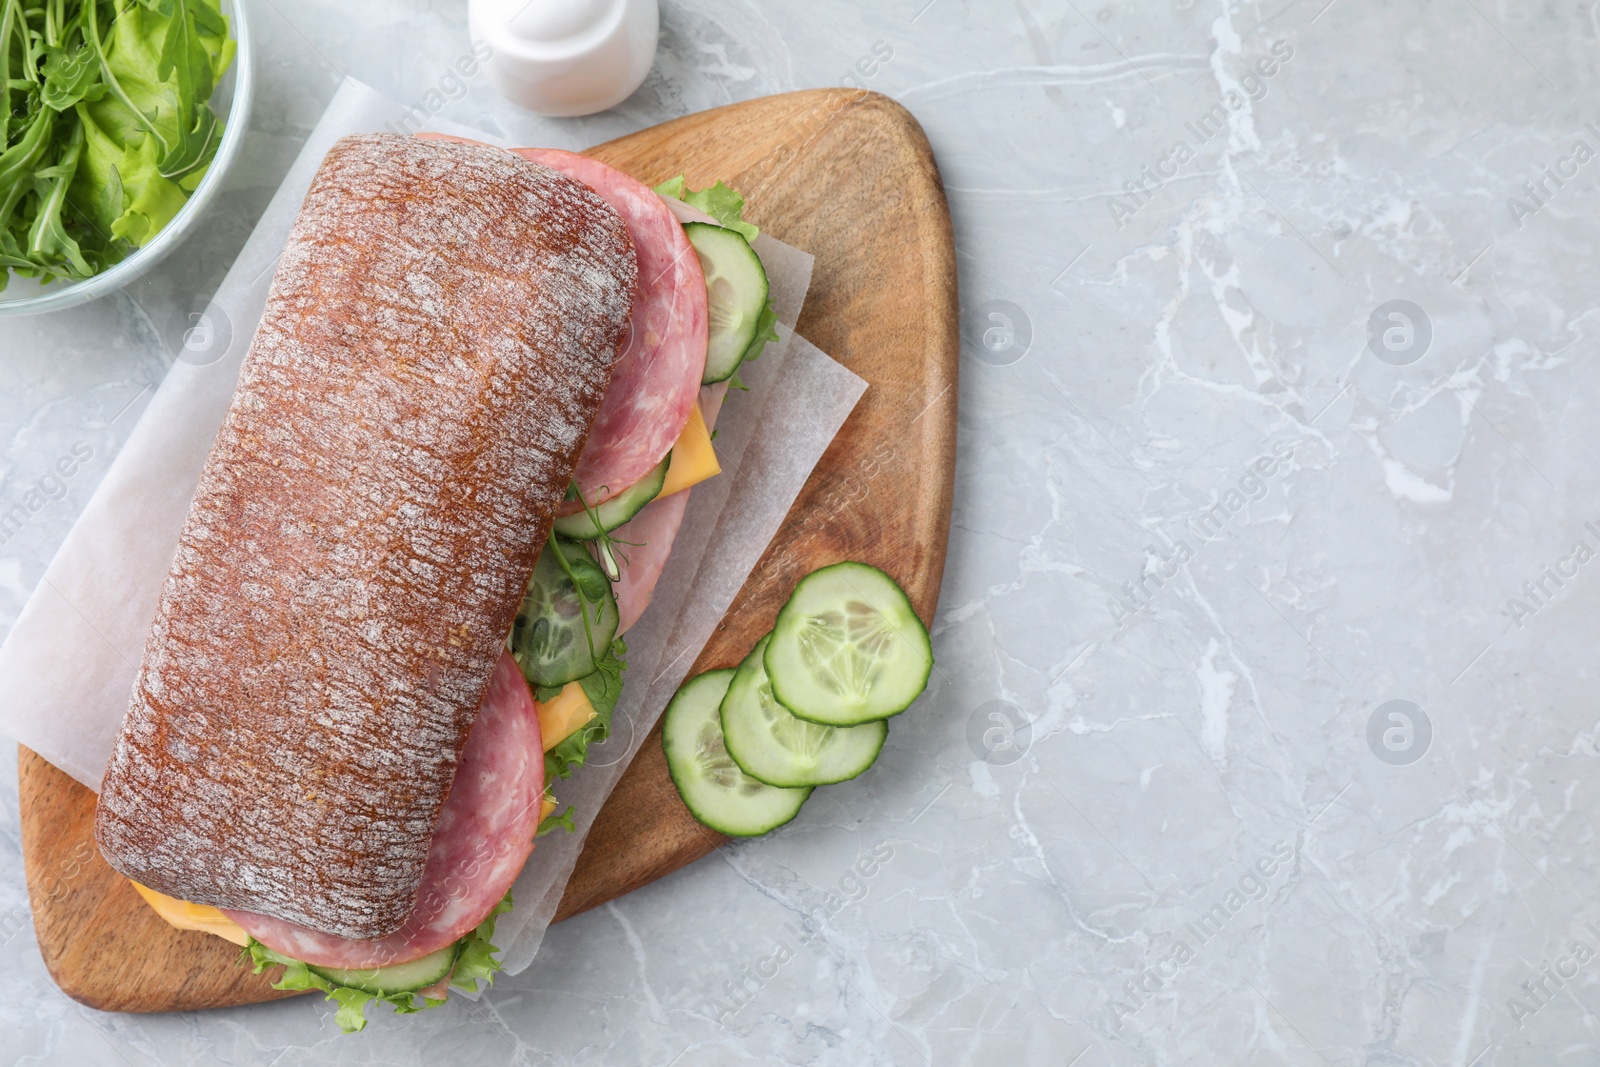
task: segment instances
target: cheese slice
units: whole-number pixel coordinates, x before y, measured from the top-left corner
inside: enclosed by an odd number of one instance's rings
[[[669,496],[717,475],[721,471],[699,403],[695,403],[685,427],[671,452],[671,459],[663,487],[657,498]]]
[[[537,706],[543,749],[547,753],[597,716],[596,712],[579,682],[568,682],[557,695],[548,702],[538,702]]]
[[[558,803],[555,797],[547,792],[543,797],[540,815],[540,823],[557,809]]]
[[[231,920],[221,911],[214,907],[192,903],[167,896],[130,880],[133,886],[149,906],[165,921],[176,928],[214,934],[243,947],[249,939],[246,931]]]

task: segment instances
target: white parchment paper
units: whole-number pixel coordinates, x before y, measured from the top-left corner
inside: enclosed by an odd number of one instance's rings
[[[718,421],[717,450],[724,474],[692,489],[682,528],[649,608],[627,635],[628,665],[610,739],[593,749],[594,761],[554,787],[560,805],[575,804],[576,833],[545,835],[515,886],[516,907],[497,922],[496,938],[509,973],[519,973],[533,961],[595,816],[769,544],[808,477],[865,388],[865,382],[786,327],[779,328],[784,341],[739,370],[751,392],[731,395]]]
[[[399,105],[357,81],[345,80],[206,310],[215,343],[175,362],[28,602],[0,652],[0,730],[96,791],[128,703],[151,618],[207,455],[231,400],[240,365],[261,314],[275,265],[311,180],[328,149],[341,136],[380,129],[402,111]],[[811,256],[763,236],[757,245],[777,295],[783,339],[740,373],[751,389],[728,402],[721,417],[715,446],[725,474],[695,488],[669,564],[647,612],[628,634],[629,662],[611,740],[595,748],[595,760],[561,784],[560,801],[575,806],[577,833],[546,835],[516,887],[517,908],[500,920],[497,939],[512,974],[531,964],[595,814],[771,539],[810,473],[866,387],[862,380],[792,332],[811,272]],[[499,139],[454,124],[438,123],[437,130],[497,144]]]

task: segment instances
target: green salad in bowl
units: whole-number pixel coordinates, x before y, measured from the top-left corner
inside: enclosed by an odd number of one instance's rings
[[[36,281],[22,302],[66,306],[91,294],[61,299],[64,284],[98,278],[157,244],[192,203],[227,141],[227,108],[220,116],[212,98],[234,63],[241,38],[242,14],[219,0],[0,0],[0,92],[4,92],[4,145],[0,155],[0,290],[19,277]],[[233,108],[246,93],[242,76],[230,87]],[[15,303],[8,292],[0,298],[0,311]]]

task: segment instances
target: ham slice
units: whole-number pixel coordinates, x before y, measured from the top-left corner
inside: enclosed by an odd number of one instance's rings
[[[401,929],[377,940],[350,940],[256,913],[227,910],[226,915],[267,947],[309,964],[348,969],[379,967],[409,962],[451,944],[471,931],[507,893],[533,849],[544,786],[544,761],[537,709],[516,661],[507,652],[497,662],[484,702],[473,724],[430,847],[416,905]]]
[[[667,497],[657,499],[648,504],[632,519],[611,533],[618,543],[617,552],[623,558],[618,581],[613,586],[619,613],[618,634],[623,633],[637,621],[647,606],[666,563],[685,512],[691,489],[685,489]]]
[[[708,428],[708,432],[714,428],[721,407],[725,400],[729,387],[729,382],[723,381],[702,388],[700,394],[700,403],[702,411],[702,416]]]
[[[449,996],[450,985],[453,973],[432,986],[417,991],[421,997],[434,999],[443,999]]]
[[[625,556],[618,581],[614,585],[619,614],[619,633],[624,632],[638,620],[649,603],[656,585],[664,569],[686,510],[691,489],[686,489],[670,496],[652,501],[627,523],[613,531],[612,537],[622,543],[621,551]],[[728,389],[727,383],[723,382],[703,388],[699,394],[702,413],[708,432],[713,430]]]
[[[635,248],[640,276],[627,341],[613,368],[611,382],[573,477],[591,506],[613,497],[642,480],[666,456],[684,428],[699,392],[706,360],[709,315],[707,286],[700,263],[681,225],[661,197],[639,181],[595,159],[556,149],[522,148],[517,154],[585,183],[621,214]],[[565,513],[575,512],[580,505],[569,502]]]

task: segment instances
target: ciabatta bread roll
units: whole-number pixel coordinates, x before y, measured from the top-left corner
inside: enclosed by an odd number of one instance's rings
[[[619,215],[582,184],[499,149],[374,134],[339,140],[317,174],[289,239],[228,415],[209,458],[165,583],[128,713],[100,794],[96,840],[113,868],[177,899],[266,914],[344,938],[377,938],[398,929],[413,908],[430,841],[467,735],[601,398],[628,322],[636,284],[636,258]]]

